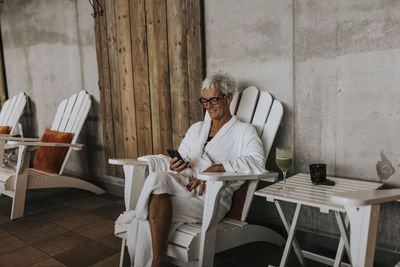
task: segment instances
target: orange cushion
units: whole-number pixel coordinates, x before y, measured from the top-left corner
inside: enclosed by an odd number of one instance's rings
[[[68,147],[39,147],[35,155],[33,163],[33,167],[36,169],[41,170],[52,173],[57,173],[60,171],[63,162],[68,151]],[[50,130],[46,128],[40,140],[42,142],[67,143],[71,143],[73,137],[73,133],[67,133]]]
[[[0,134],[9,134],[11,129],[9,126],[0,126]]]
[[[226,215],[226,217],[238,220],[241,220],[242,212],[247,193],[248,186],[248,182],[245,182],[241,187],[234,192],[232,199],[232,203],[231,208]]]

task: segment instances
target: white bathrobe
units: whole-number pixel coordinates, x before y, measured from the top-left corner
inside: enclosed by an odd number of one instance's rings
[[[227,172],[247,172],[260,173],[264,172],[265,161],[262,144],[254,127],[250,124],[241,122],[233,116],[217,133],[210,141],[206,144],[211,125],[211,120],[201,121],[191,126],[187,132],[178,149],[184,160],[190,162],[190,167],[179,173],[168,171],[170,157],[161,156],[147,156],[140,159],[149,161],[150,171],[140,195],[135,211],[120,216],[116,224],[127,225],[127,244],[133,266],[151,266],[152,255],[150,226],[148,220],[148,205],[150,194],[171,194],[172,206],[173,210],[171,232],[182,223],[192,223],[201,222],[203,212],[204,196],[198,196],[198,187],[190,193],[185,187],[192,178],[212,165],[222,164]],[[230,209],[232,195],[243,183],[242,181],[228,182],[221,191],[220,202],[217,211],[217,219],[221,220]]]

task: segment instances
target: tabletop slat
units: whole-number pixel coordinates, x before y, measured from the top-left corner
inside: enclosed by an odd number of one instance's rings
[[[383,185],[381,183],[358,180],[344,178],[328,177],[327,178],[335,182],[335,186],[319,185],[313,185],[310,179],[310,175],[308,174],[300,173],[286,179],[286,187],[289,188],[289,191],[278,189],[283,186],[283,181],[274,184],[259,190],[255,192],[255,195],[265,197],[269,200],[281,200],[305,205],[329,210],[344,211],[344,206],[333,202],[330,198],[331,195],[335,195],[339,193],[345,193],[362,190],[373,190],[378,188]]]

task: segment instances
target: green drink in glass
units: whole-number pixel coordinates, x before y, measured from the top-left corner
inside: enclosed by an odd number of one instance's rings
[[[290,167],[292,163],[292,149],[289,147],[277,147],[276,150],[276,163],[278,167],[282,172],[283,174],[283,178],[284,184],[282,188],[280,189],[285,189],[286,187],[286,175],[287,171]]]

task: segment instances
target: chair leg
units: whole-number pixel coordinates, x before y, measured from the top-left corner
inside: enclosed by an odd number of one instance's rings
[[[98,194],[102,194],[106,192],[97,186],[84,180],[77,178],[66,176],[57,176],[53,177],[41,176],[31,176],[29,183],[29,189],[53,188],[63,187],[76,188],[81,189],[92,192]]]
[[[200,242],[199,255],[199,266],[210,267],[214,265],[214,256],[215,248],[216,232],[217,228],[216,227],[215,215],[217,208],[216,203],[219,203],[220,191],[225,182],[218,181],[211,181],[207,183],[207,187],[204,204],[203,220],[202,225],[202,230]]]
[[[3,164],[4,154],[5,153],[4,149],[5,145],[5,140],[0,140],[0,168]]]
[[[122,239],[121,249],[120,258],[120,262],[119,267],[130,266],[130,260],[129,255],[130,254],[126,253],[127,246],[126,248],[126,239]]]
[[[12,203],[11,220],[23,217],[24,213],[25,199],[26,195],[27,183],[27,179],[28,177],[26,172],[23,173],[19,175],[16,175],[16,179],[15,186],[13,201]]]

